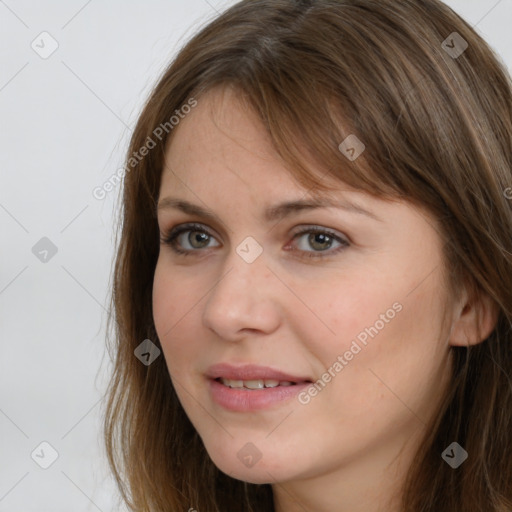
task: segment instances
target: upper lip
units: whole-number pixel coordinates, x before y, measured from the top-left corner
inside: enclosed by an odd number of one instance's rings
[[[209,367],[206,373],[207,377],[214,379],[221,378],[231,380],[240,380],[244,381],[253,380],[276,380],[282,382],[286,381],[295,383],[308,382],[312,381],[307,377],[295,376],[279,370],[274,369],[270,367],[252,364],[234,365],[226,363],[219,363]]]

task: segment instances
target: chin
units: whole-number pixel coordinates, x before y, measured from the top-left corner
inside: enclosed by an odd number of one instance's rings
[[[212,461],[219,470],[232,478],[254,484],[270,484],[288,480],[294,477],[298,468],[294,467],[294,475],[292,475],[290,469],[294,465],[281,460],[277,460],[275,451],[269,457],[265,458],[263,454],[257,452],[251,445],[245,445],[240,449],[230,448],[219,450],[214,447],[210,450],[205,444],[208,453]]]
[[[253,484],[272,484],[286,479],[279,474],[275,474],[275,472],[267,470],[258,463],[258,465],[251,468],[246,468],[240,467],[240,464],[234,463],[226,463],[226,461],[217,463],[216,461],[212,459],[217,468],[222,472],[234,479]]]

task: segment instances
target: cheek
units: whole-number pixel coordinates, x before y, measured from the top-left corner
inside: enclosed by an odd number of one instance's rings
[[[409,408],[425,418],[428,410],[449,372],[447,361],[448,350],[441,331],[442,309],[441,298],[437,299],[436,287],[427,285],[410,294],[382,292],[379,300],[370,300],[359,315],[360,325],[351,325],[351,333],[343,341],[343,347],[351,359],[344,368],[332,389],[336,399],[352,408],[355,417],[360,414],[360,421],[367,410],[380,411],[384,415],[400,417],[405,420],[409,418]],[[361,347],[353,349],[358,353],[351,355],[352,349],[355,345]],[[365,343],[360,343],[362,333]],[[400,307],[393,308],[393,304]]]
[[[152,301],[153,315],[155,326],[161,342],[163,343],[164,333],[172,327],[172,320],[176,314],[176,307],[177,301],[175,300],[176,288],[171,285],[171,279],[168,273],[163,270],[162,266],[158,261],[155,271],[152,294]]]
[[[178,270],[170,271],[162,257],[157,263],[154,276],[152,296],[153,308],[153,315],[156,327],[165,333],[169,333],[171,328],[173,332],[180,330],[182,321],[186,321],[188,316],[193,315],[198,304],[205,293],[205,288],[197,278],[190,273],[185,273]]]
[[[330,368],[337,376],[343,374],[344,378],[334,379],[340,384],[348,379],[364,394],[367,386],[380,394],[383,390],[376,376],[368,370],[373,370],[390,385],[395,384],[400,388],[407,387],[407,382],[421,381],[422,377],[428,382],[437,373],[442,365],[446,350],[441,326],[442,314],[442,298],[438,292],[439,284],[435,278],[412,292],[413,284],[392,279],[394,286],[381,276],[359,277],[339,281],[334,291],[325,287],[312,297],[322,322],[310,315],[310,319],[304,319],[299,329],[309,341],[311,350],[322,364],[325,372]],[[333,392],[346,393],[336,385],[331,388]],[[358,399],[362,398],[361,393],[356,392]],[[354,389],[349,393],[354,397]],[[340,364],[339,355],[343,359]]]
[[[311,299],[315,305],[312,309],[318,312],[318,320],[311,315],[306,315],[303,324],[310,334],[309,339],[315,340],[319,350],[324,350],[333,354],[333,349],[339,355],[350,349],[353,341],[357,339],[364,348],[364,341],[372,339],[369,332],[375,333],[374,326],[377,322],[378,331],[384,330],[401,315],[395,311],[398,307],[393,308],[397,296],[386,283],[379,282],[378,277],[365,273],[365,276],[358,275],[330,281]],[[381,314],[389,322],[385,324],[381,319]],[[318,336],[320,326],[324,336]],[[336,282],[336,287],[331,286],[332,281]]]
[[[191,329],[193,325],[192,318],[201,296],[197,297],[194,292],[194,282],[186,283],[178,272],[169,272],[164,266],[158,263],[155,270],[152,295],[153,318],[157,332],[170,373],[180,370],[182,363],[192,353],[199,353],[198,343],[200,342],[200,336],[196,336]]]

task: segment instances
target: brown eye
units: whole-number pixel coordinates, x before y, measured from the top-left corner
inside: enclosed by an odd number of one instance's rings
[[[185,237],[185,239],[193,248],[198,249],[204,248],[208,244],[209,235],[203,232],[188,230],[182,233],[177,237],[178,241],[182,234],[188,233],[188,236]],[[195,245],[197,242],[198,246]]]
[[[312,228],[307,228],[294,235],[294,240],[302,238],[306,243],[299,244],[299,252],[304,253],[304,256],[310,258],[331,256],[346,248],[350,245],[347,240],[334,233],[319,227]],[[339,246],[332,250],[330,250],[334,242],[339,244]],[[314,250],[308,250],[308,247]],[[309,235],[306,237],[303,235]]]
[[[175,228],[161,238],[161,243],[169,246],[176,252],[180,254],[187,254],[206,248],[209,241],[214,237],[209,232],[199,225],[183,225]]]
[[[310,233],[307,240],[310,245],[315,249],[321,250],[324,249],[329,249],[332,244],[333,240],[330,236],[325,234],[319,233]],[[324,246],[327,244],[327,247]]]

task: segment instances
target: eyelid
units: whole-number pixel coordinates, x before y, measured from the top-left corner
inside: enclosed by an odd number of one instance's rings
[[[315,233],[325,234],[330,238],[340,244],[340,246],[333,249],[331,247],[325,251],[308,251],[297,249],[293,249],[293,252],[297,252],[301,254],[300,258],[316,259],[314,258],[322,259],[326,259],[337,256],[341,252],[352,245],[352,243],[348,236],[336,232],[335,230],[316,225],[310,225],[308,226],[304,226],[294,233],[292,237],[292,243],[306,234]]]
[[[348,236],[331,228],[321,226],[314,224],[309,225],[302,225],[294,231],[292,235],[293,239],[300,235],[307,233],[316,232],[326,234],[334,238],[347,243],[348,244],[352,243]]]
[[[325,251],[309,251],[293,249],[293,252],[301,253],[301,258],[327,258],[335,255],[344,249],[352,245],[351,239],[346,235],[340,233],[333,229],[324,227],[314,224],[310,225],[301,225],[292,235],[292,240],[286,245],[286,249],[298,238],[307,233],[322,233],[341,244],[340,246],[334,249],[329,249]],[[212,233],[208,227],[201,223],[193,222],[176,225],[167,232],[161,235],[161,243],[170,246],[173,251],[184,256],[195,253],[201,253],[208,249],[180,249],[177,247],[176,240],[181,234],[191,231],[203,232],[210,237],[216,239],[217,237]]]
[[[194,231],[203,232],[209,236],[213,238],[217,239],[217,236],[211,230],[201,223],[192,222],[190,223],[186,223],[178,224],[168,230],[164,230],[161,234],[160,239],[162,243],[173,246],[173,241],[184,232],[190,231]]]

